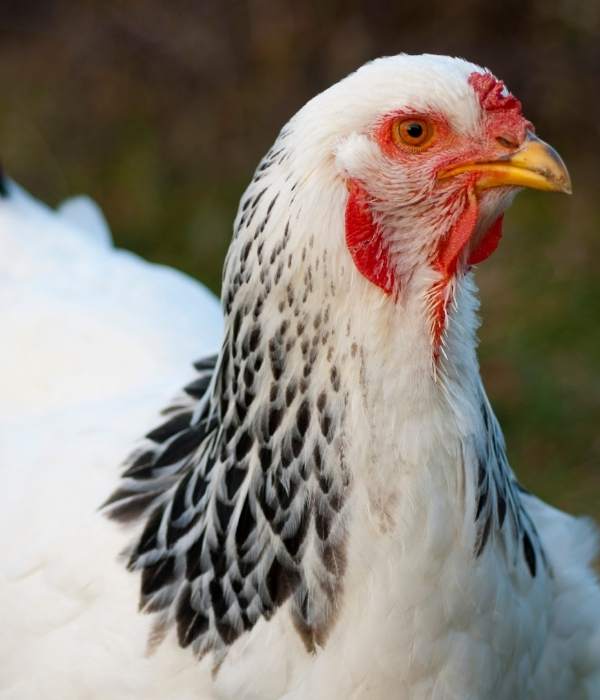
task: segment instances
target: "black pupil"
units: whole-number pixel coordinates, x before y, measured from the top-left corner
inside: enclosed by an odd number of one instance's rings
[[[423,128],[421,124],[417,123],[410,123],[407,128],[407,132],[410,137],[415,139],[421,137],[423,133]]]

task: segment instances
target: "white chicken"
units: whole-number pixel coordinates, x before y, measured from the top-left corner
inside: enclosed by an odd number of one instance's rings
[[[373,61],[309,102],[291,119],[259,166],[240,204],[224,274],[223,311],[207,291],[182,275],[113,249],[103,217],[88,200],[74,200],[52,213],[7,181],[0,202],[0,309],[6,334],[0,347],[2,520],[0,698],[97,698],[285,700],[347,698],[370,700],[597,700],[600,696],[600,589],[591,567],[598,541],[593,524],[562,514],[521,489],[507,462],[502,434],[482,386],[476,356],[477,300],[473,266],[487,258],[499,243],[503,213],[520,187],[569,192],[569,174],[556,152],[535,136],[517,101],[491,73],[459,58],[401,55]],[[137,443],[121,477],[118,465]]]

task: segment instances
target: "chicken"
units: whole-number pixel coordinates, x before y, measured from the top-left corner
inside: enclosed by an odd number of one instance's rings
[[[19,407],[6,411],[3,467],[8,488],[1,601],[8,613],[1,653],[7,697],[152,698],[483,700],[592,700],[600,697],[600,589],[591,567],[598,539],[592,523],[560,513],[521,488],[507,461],[502,434],[483,387],[476,358],[477,302],[474,267],[492,255],[501,238],[503,214],[520,188],[570,192],[569,174],[557,153],[536,136],[517,99],[489,71],[457,58],[399,55],[371,62],[310,101],[289,121],[261,163],[241,200],[223,276],[223,333],[205,291],[127,257],[79,233],[67,232],[80,253],[70,253],[50,212],[37,212],[9,182],[0,213],[0,229],[10,260],[19,260],[19,246],[30,247],[19,272],[2,281],[17,303],[24,288],[32,301],[11,316],[23,339],[3,367]],[[70,205],[62,214],[99,232],[98,218]],[[117,483],[118,457],[146,430]],[[28,272],[47,263],[55,276]],[[195,374],[182,379],[195,353]],[[37,260],[37,242],[49,252]],[[41,379],[28,386],[31,370]]]

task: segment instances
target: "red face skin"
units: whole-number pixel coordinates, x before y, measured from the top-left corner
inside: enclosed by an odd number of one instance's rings
[[[428,170],[434,188],[445,188],[447,203],[462,202],[462,211],[431,253],[430,265],[441,273],[441,278],[432,291],[432,341],[436,358],[446,324],[446,290],[456,274],[459,260],[470,243],[478,222],[479,204],[475,188],[479,174],[472,172],[438,180],[438,174],[454,166],[477,162],[493,162],[517,150],[533,127],[522,115],[520,102],[506,91],[503,83],[487,73],[473,73],[469,78],[469,83],[477,95],[482,110],[483,120],[479,139],[456,133],[442,115],[435,113],[397,112],[387,116],[376,127],[374,136],[384,154],[408,170],[412,167]],[[388,294],[397,294],[401,288],[400,280],[395,279],[393,266],[388,255],[384,236],[375,223],[369,207],[369,196],[359,182],[351,181],[348,186],[349,192],[345,215],[346,243],[358,270],[370,281]],[[433,126],[434,135],[430,143],[421,149],[397,144],[393,137],[393,124],[399,120],[414,119],[426,120]],[[473,265],[483,261],[495,251],[502,234],[502,217],[500,216],[469,251],[467,265]]]

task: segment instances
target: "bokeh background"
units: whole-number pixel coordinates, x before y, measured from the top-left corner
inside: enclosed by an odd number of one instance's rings
[[[524,484],[558,506],[600,518],[600,275],[600,2],[596,0],[479,0],[275,2],[271,0],[224,1],[208,0],[51,1],[3,0],[0,6],[0,157],[12,176],[51,205],[80,191],[92,195],[104,209],[118,243],[154,260],[183,269],[219,292],[221,268],[238,199],[255,165],[282,125],[306,100],[371,57],[400,52],[433,52],[464,56],[491,68],[523,100],[525,111],[543,137],[557,147],[571,168],[575,193],[572,198],[530,192],[522,194],[506,219],[504,243],[494,258],[479,271],[484,323],[481,334],[482,371],[493,403],[506,432],[511,461]]]

